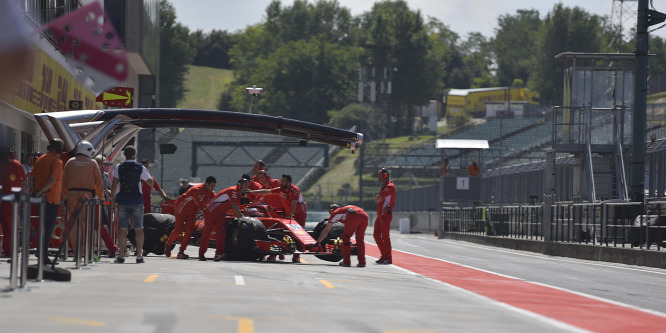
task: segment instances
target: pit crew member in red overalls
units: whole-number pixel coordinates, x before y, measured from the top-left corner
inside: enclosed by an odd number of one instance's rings
[[[332,204],[329,208],[330,217],[326,226],[318,238],[317,243],[321,243],[326,238],[335,222],[342,222],[344,226],[342,237],[343,245],[342,247],[343,259],[339,266],[347,267],[351,267],[351,236],[355,234],[357,245],[357,254],[358,262],[357,267],[366,267],[364,235],[368,225],[368,215],[364,210],[356,206],[351,205],[340,207],[336,204]]]
[[[392,212],[395,206],[396,193],[396,189],[394,185],[390,180],[389,170],[383,168],[378,171],[377,178],[383,184],[379,194],[377,195],[375,200],[377,204],[377,216],[374,225],[373,237],[380,251],[381,257],[375,262],[379,264],[392,264],[390,233],[390,227],[392,219]]]
[[[8,163],[6,166],[5,173],[1,175],[2,189],[2,195],[12,194],[12,187],[15,187],[23,189],[26,178],[25,172],[22,164],[14,158],[15,152],[10,149],[10,147],[4,147],[5,151],[9,151],[8,159]],[[11,202],[2,202],[2,207],[0,217],[0,224],[2,227],[3,234],[2,251],[2,257],[10,257],[11,253],[12,245],[11,241],[12,237],[12,213],[13,211]]]
[[[249,180],[241,177],[236,184],[221,191],[208,203],[204,212],[204,216],[205,222],[199,247],[199,261],[206,261],[205,254],[208,248],[210,235],[214,226],[216,231],[216,248],[214,261],[218,261],[222,260],[224,252],[226,229],[226,214],[231,208],[238,219],[244,215],[240,212],[239,205],[241,194],[246,192],[248,189]]]
[[[286,213],[286,218],[293,219],[304,228],[307,215],[307,204],[303,199],[300,190],[297,186],[292,184],[292,179],[291,175],[283,174],[280,183],[280,187],[270,189],[252,190],[248,192],[255,194],[279,194]],[[292,258],[292,262],[300,262],[300,254],[294,254]],[[271,260],[272,256],[268,258]]]
[[[268,205],[268,206],[276,211],[285,211],[280,196],[276,194],[267,194],[265,195],[255,195],[257,202]],[[280,180],[271,178],[269,173],[265,170],[260,170],[255,177],[257,183],[261,185],[261,189],[270,189],[275,188],[280,186]]]
[[[262,160],[258,160],[254,163],[253,168],[253,176],[251,180],[257,182],[258,182],[258,175],[259,171],[265,171],[266,169],[265,161],[264,163]]]
[[[216,179],[211,176],[206,178],[205,183],[194,186],[177,198],[175,206],[175,224],[174,229],[165,243],[165,250],[164,252],[167,257],[171,257],[171,249],[172,245],[183,231],[185,228],[185,233],[182,239],[177,259],[186,259],[190,258],[184,252],[190,242],[195,225],[198,211],[204,211],[208,202],[216,195],[213,191],[216,185]]]

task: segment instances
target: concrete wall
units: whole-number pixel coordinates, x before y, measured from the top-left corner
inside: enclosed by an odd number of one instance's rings
[[[623,248],[598,245],[558,242],[547,242],[539,240],[535,240],[488,236],[447,232],[439,237],[511,249],[541,253],[547,255],[626,264],[662,268],[666,268],[666,251],[647,250],[635,248]],[[435,235],[439,222],[439,211],[430,212],[394,212],[390,229],[399,230],[400,220],[405,218],[410,220],[410,232],[415,233],[429,233]],[[370,220],[368,224],[372,227],[376,216],[376,212],[368,212]]]
[[[413,233],[433,233],[438,229],[439,221],[439,211],[433,211],[429,212],[394,212],[391,224],[391,229],[399,230],[400,220],[406,218],[410,220],[410,231]],[[376,212],[367,212],[369,216],[369,225],[373,227],[376,216]]]
[[[600,245],[593,245],[573,243],[551,242],[546,242],[538,240],[517,239],[513,238],[474,235],[448,232],[441,236],[445,238],[466,241],[491,246],[502,247],[517,250],[540,253],[551,256],[556,256],[574,258],[588,260],[610,262],[661,268],[666,268],[666,252],[662,251],[612,247]]]

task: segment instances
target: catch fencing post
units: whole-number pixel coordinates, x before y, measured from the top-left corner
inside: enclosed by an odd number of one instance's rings
[[[20,188],[11,188],[13,194],[3,197],[3,201],[11,201],[12,207],[12,220],[11,241],[12,247],[11,252],[10,275],[10,285],[7,291],[12,291],[16,289],[18,285],[18,236],[19,216]],[[4,234],[7,234],[6,230]]]
[[[39,220],[37,252],[39,254],[38,261],[37,273],[36,282],[43,282],[43,267],[45,260],[45,258],[48,254],[48,246],[46,249],[44,248],[45,238],[45,232],[44,228],[45,218],[45,210],[46,198],[43,194],[42,196],[35,198],[30,198],[31,203],[35,203],[39,204]]]

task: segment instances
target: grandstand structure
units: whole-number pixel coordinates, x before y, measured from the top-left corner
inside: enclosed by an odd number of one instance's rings
[[[521,204],[543,202],[545,193],[558,202],[599,202],[607,200],[628,200],[627,179],[631,148],[634,54],[588,54],[567,52],[557,56],[566,63],[563,104],[537,116],[521,118],[499,117],[484,119],[472,126],[457,130],[445,138],[454,139],[489,140],[490,146],[480,160],[483,169],[482,198],[477,204]],[[431,142],[416,146],[407,144],[403,146],[374,144],[365,148],[365,167],[386,167],[398,172],[433,177],[434,183],[420,182],[421,187],[411,191],[420,198],[403,207],[407,210],[440,209],[434,199],[440,190],[435,184],[444,157],[449,159],[448,172],[455,176],[466,176],[466,167],[477,154],[461,151],[447,151],[442,157]],[[666,189],[666,176],[662,175],[666,159],[666,143],[660,138],[666,138],[664,119],[666,104],[649,105],[645,137],[650,139],[647,153],[646,188],[652,197],[663,197]],[[421,198],[423,191],[430,193]],[[412,196],[408,191],[403,196]]]

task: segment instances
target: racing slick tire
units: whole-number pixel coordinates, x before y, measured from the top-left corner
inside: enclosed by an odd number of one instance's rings
[[[249,217],[234,218],[227,226],[225,246],[225,253],[229,260],[234,260],[253,261],[261,258],[264,254],[256,247],[255,240],[268,240],[269,238],[265,227],[263,223],[257,219]]]
[[[144,252],[151,252],[160,255],[164,255],[164,244],[167,239],[174,228],[175,224],[175,216],[168,214],[148,213],[144,215],[144,243],[143,248]],[[128,233],[127,239],[136,247],[135,229],[131,229]]]
[[[331,228],[331,230],[322,243],[322,245],[329,244],[333,245],[333,241],[339,237],[341,237],[344,229],[344,224],[340,222],[335,222]],[[334,262],[338,262],[342,260],[342,253],[333,253],[331,254],[318,254],[314,256],[320,259],[325,261]],[[317,225],[310,234],[315,240],[317,240],[329,221],[326,219],[317,224]]]

